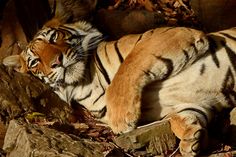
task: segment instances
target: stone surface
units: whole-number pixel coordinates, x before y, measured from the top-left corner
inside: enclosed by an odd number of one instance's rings
[[[4,122],[0,122],[0,147],[1,149],[4,143],[4,140],[7,128],[6,127],[3,123]]]
[[[236,1],[234,0],[191,0],[190,3],[192,8],[195,12],[201,22],[208,32],[216,31],[236,26],[236,22],[235,18],[236,12]]]
[[[165,120],[165,121],[156,122],[145,126],[139,127],[139,128],[127,133],[121,135],[115,139],[115,143],[122,148],[127,149],[139,149],[143,147],[146,147],[146,152],[154,155],[159,154],[163,154],[166,152],[170,151],[174,151],[177,141],[175,136],[171,130],[169,121]]]
[[[101,9],[99,10],[98,10],[95,16],[95,23],[96,27],[97,27],[109,37],[113,39],[117,39],[125,35],[130,34],[142,33],[150,29],[158,27],[164,23],[164,17],[162,14],[155,12],[151,12],[144,10],[111,10]]]
[[[47,127],[30,124],[27,124],[21,121],[15,120],[10,121],[8,129],[5,137],[3,149],[6,151],[8,157],[19,157],[19,153],[23,157],[28,157],[32,156],[37,157],[47,156],[54,157],[76,157],[81,156],[92,157],[96,156],[97,157],[104,156],[103,152],[106,145],[102,145],[101,143],[95,142],[88,139],[82,139],[78,137],[73,138],[66,134],[62,132],[56,131],[57,130],[47,128]]]
[[[200,156],[203,157],[235,157],[236,153],[236,151],[229,151],[227,152],[213,153],[213,154],[206,156]]]
[[[32,76],[27,74],[21,74],[16,72],[11,69],[9,69],[0,64],[0,119],[6,124],[12,119],[25,116],[26,114],[37,111],[43,113],[49,117],[53,117],[62,121],[64,121],[71,116],[72,110],[69,105],[60,99],[52,90],[49,86],[44,84],[39,80]]]
[[[81,20],[91,21],[91,14],[95,9],[97,0],[47,0],[51,9],[52,14],[54,11],[55,13],[56,18],[60,19],[61,22],[66,23],[71,22],[75,22]]]
[[[6,5],[4,9],[3,10],[3,14],[1,19],[0,17],[0,61],[1,63],[2,59],[9,55],[16,54],[20,53],[21,51],[20,45],[24,45],[28,42],[27,41],[25,34],[18,18],[16,14],[16,9],[14,4],[14,0],[9,0]]]
[[[21,120],[11,120],[8,127],[5,138],[4,142],[3,149],[8,157],[19,157],[19,155],[26,157],[32,156],[37,157],[47,156],[54,157],[74,157],[81,156],[92,157],[96,156],[97,157],[104,156],[108,157],[125,156],[124,150],[118,147],[113,144],[105,142],[97,142],[84,138],[70,134],[63,133],[57,130],[51,129],[46,126],[41,126],[34,124],[28,124]],[[126,150],[137,149],[145,147],[144,152],[136,152],[132,154],[135,156],[139,156],[140,154],[147,155],[157,155],[155,154],[164,155],[167,151],[172,152],[176,145],[176,139],[170,129],[170,125],[168,121],[164,121],[142,127],[137,129],[133,131],[120,136],[115,139],[117,145],[121,147]]]

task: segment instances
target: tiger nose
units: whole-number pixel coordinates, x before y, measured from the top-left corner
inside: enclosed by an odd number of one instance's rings
[[[54,61],[51,65],[51,68],[56,68],[61,66],[62,64],[63,55],[61,54],[57,56]]]

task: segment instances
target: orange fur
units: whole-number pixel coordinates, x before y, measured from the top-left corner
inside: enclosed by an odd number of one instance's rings
[[[153,34],[148,37],[150,38],[144,39],[137,44],[126,58],[122,65],[119,68],[116,74],[107,90],[106,95],[108,114],[109,123],[112,127],[113,131],[117,132],[121,132],[135,127],[135,125],[139,118],[141,113],[141,96],[143,88],[147,85],[156,80],[147,78],[144,72],[145,69],[152,69],[151,72],[158,74],[158,78],[159,80],[163,79],[165,74],[166,68],[163,62],[159,61],[157,57],[161,57],[179,54],[178,51],[187,48],[189,43],[194,43],[201,39],[204,35],[200,32],[194,31],[195,34],[187,35],[189,32],[183,28],[176,28],[178,29],[169,30],[172,35],[170,38],[169,33],[162,33],[163,29],[154,30]],[[179,42],[181,37],[185,42]],[[173,46],[169,47],[166,45],[170,45],[175,43]],[[175,62],[179,61],[177,55]],[[122,125],[119,124],[122,122]],[[163,40],[165,41],[163,44]]]

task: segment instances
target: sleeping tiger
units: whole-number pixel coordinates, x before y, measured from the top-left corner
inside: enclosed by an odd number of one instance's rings
[[[226,30],[214,33],[205,34],[200,31],[183,27],[167,27],[152,29],[142,34],[132,35],[127,35],[116,41],[103,42],[103,36],[99,31],[88,23],[80,21],[72,24],[58,24],[43,27],[20,55],[15,55],[5,58],[3,62],[6,66],[14,67],[18,71],[23,73],[30,72],[45,82],[49,84],[60,97],[62,99],[70,103],[73,99],[88,109],[96,117],[100,120],[108,124],[115,133],[123,133],[136,128],[138,124],[142,124],[166,118],[170,121],[172,130],[180,140],[180,152],[185,156],[196,156],[207,144],[207,128],[214,116],[224,108],[233,108],[235,105],[236,94],[235,89],[236,55],[234,50],[236,49],[236,28]]]

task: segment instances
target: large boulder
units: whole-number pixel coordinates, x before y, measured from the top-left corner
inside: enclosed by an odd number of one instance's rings
[[[192,9],[193,9],[206,30],[208,32],[216,31],[236,26],[236,22],[235,18],[236,12],[236,1],[234,0],[190,0],[190,2]]]
[[[77,137],[76,139],[66,134],[47,127],[37,125],[29,124],[19,120],[12,120],[9,125],[5,138],[3,148],[7,154],[8,157],[20,157],[18,156],[27,157],[31,156],[38,157],[46,156],[55,157],[75,157],[79,156],[94,157],[94,156],[99,157],[103,157],[104,155],[103,153],[105,149],[106,144],[102,145],[101,143],[95,142],[88,139],[84,139]]]

